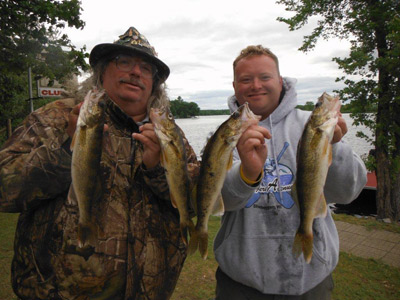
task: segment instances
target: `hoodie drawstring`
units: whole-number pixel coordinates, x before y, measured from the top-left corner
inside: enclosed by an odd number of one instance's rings
[[[269,119],[271,135],[272,136],[271,141],[272,154],[275,164],[275,168],[277,176],[278,189],[279,193],[280,199],[283,199],[283,195],[281,185],[280,173],[279,166],[278,158],[276,155],[275,147],[274,142],[273,135],[272,116],[271,114],[268,119]]]

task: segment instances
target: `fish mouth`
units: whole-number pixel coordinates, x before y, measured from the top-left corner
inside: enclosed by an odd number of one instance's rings
[[[318,98],[318,101],[320,106],[324,106],[325,108],[326,113],[330,115],[332,117],[336,117],[340,114],[341,102],[338,96],[331,96],[328,94],[324,92],[320,98]]]
[[[261,116],[255,115],[250,108],[248,102],[245,102],[244,104],[239,107],[238,111],[240,112],[241,116],[242,119],[246,121],[252,120],[257,119],[255,120],[260,120],[261,118]]]

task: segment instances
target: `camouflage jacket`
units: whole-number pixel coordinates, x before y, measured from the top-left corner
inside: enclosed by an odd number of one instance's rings
[[[12,266],[12,283],[15,293],[22,299],[170,299],[186,257],[186,250],[179,232],[179,214],[171,205],[164,169],[160,166],[147,171],[141,164],[142,145],[130,136],[139,130],[137,124],[120,110],[111,100],[107,100],[106,119],[109,128],[104,137],[101,165],[103,188],[103,196],[92,211],[101,229],[95,247],[77,248],[78,206],[74,194],[70,192],[71,178],[71,154],[69,150],[69,138],[66,131],[69,112],[79,101],[69,98],[51,103],[30,114],[21,126],[15,130],[12,136],[0,150],[0,212],[20,212],[15,238],[14,255]],[[198,171],[198,163],[195,154],[185,139],[188,155],[188,166],[191,177]]]

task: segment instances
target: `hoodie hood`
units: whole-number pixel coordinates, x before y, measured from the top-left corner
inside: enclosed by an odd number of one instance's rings
[[[272,124],[275,124],[279,122],[291,111],[297,106],[297,93],[295,87],[297,80],[293,78],[285,77],[283,79],[283,86],[285,93],[283,98],[279,105],[270,116],[266,119],[260,122],[261,123],[266,122],[266,120],[271,119],[273,120]],[[233,95],[228,98],[228,106],[231,113],[232,113],[238,109],[239,105],[235,95]],[[270,121],[267,122],[270,124]]]

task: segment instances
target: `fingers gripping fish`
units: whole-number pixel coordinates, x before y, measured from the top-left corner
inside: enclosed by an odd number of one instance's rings
[[[186,152],[185,147],[180,129],[177,126],[172,115],[166,107],[162,108],[151,108],[150,117],[155,129],[155,132],[159,140],[161,147],[161,163],[166,171],[166,176],[170,191],[170,195],[173,206],[178,209],[180,217],[180,229],[183,241],[187,246],[188,242],[187,235],[194,230],[194,225],[191,219],[190,220],[188,205],[191,199],[190,192],[190,182],[188,174],[187,165]]]
[[[249,108],[248,103],[246,103],[241,106],[221,125],[208,141],[204,149],[196,191],[197,218],[197,222],[195,230],[189,244],[188,253],[193,254],[198,248],[203,259],[206,259],[208,252],[208,220],[215,207],[220,207],[223,211],[223,205],[216,205],[217,200],[223,201],[220,195],[227,171],[232,166],[232,154],[235,147],[243,132],[250,126],[258,123],[260,117],[255,115]]]
[[[97,236],[97,228],[93,219],[92,212],[93,202],[98,197],[98,193],[100,188],[98,175],[100,172],[100,162],[102,150],[102,144],[104,125],[104,91],[92,90],[86,95],[78,117],[77,126],[71,145],[72,155],[72,159],[71,172],[73,189],[78,202],[79,212],[78,237],[78,246],[81,247],[88,245],[94,246]]]
[[[326,201],[323,192],[324,187],[329,167],[332,161],[332,147],[331,142],[335,127],[338,121],[338,114],[340,110],[340,102],[338,97],[333,97],[325,93],[319,99],[305,127],[297,148],[297,168],[296,179],[292,189],[292,194],[298,204],[300,212],[300,224],[295,237],[293,248],[293,253],[297,258],[302,252],[307,263],[311,262],[313,247],[313,222],[314,218],[325,217],[327,212]]]

